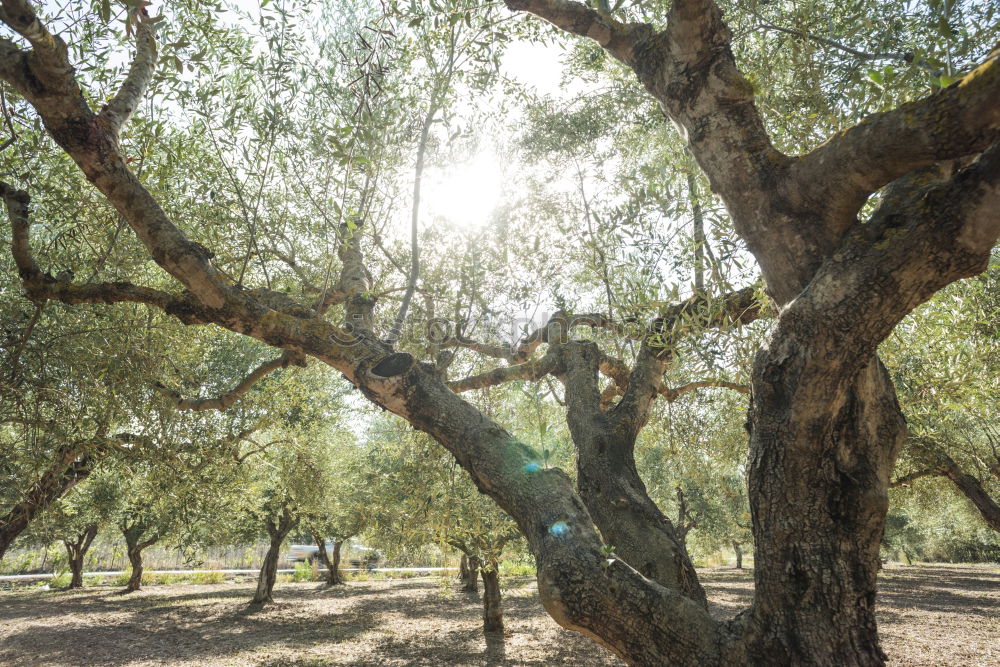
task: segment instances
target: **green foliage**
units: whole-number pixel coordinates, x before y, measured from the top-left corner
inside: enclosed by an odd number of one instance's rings
[[[296,564],[292,576],[292,580],[296,582],[316,581],[318,578],[317,574],[312,566],[309,563],[301,562]]]

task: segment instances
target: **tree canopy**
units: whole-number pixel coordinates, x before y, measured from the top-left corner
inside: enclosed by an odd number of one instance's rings
[[[485,539],[485,551],[515,524],[536,562],[539,596],[554,620],[605,645],[632,664],[882,664],[874,611],[883,534],[898,535],[905,522],[889,514],[890,492],[924,477],[947,478],[995,529],[997,472],[995,246],[1000,230],[1000,55],[996,48],[997,5],[985,2],[876,3],[583,2],[543,0],[326,3],[281,1],[244,5],[86,1],[69,8],[1,0],[0,68],[7,139],[0,156],[11,251],[3,263],[4,319],[4,373],[0,437],[14,445],[4,465],[2,551],[40,511],[71,490],[103,451],[155,446],[166,430],[216,444],[205,457],[266,463],[248,469],[247,513],[268,531],[272,577],[278,546],[300,520],[332,534],[319,518],[346,510],[323,499],[324,471],[338,468],[327,427],[378,438],[371,405],[398,416],[378,463],[402,491],[398,507],[457,492],[463,508],[423,527],[440,541]],[[754,544],[755,598],[749,610],[724,622],[710,616],[689,549],[687,532],[710,521],[705,543]],[[510,55],[540,45],[562,52],[562,85],[540,92],[522,78],[533,63]],[[434,177],[489,163],[500,190],[488,195],[466,179],[434,192]],[[497,507],[476,504],[444,452]],[[442,447],[417,465],[389,466],[394,457],[421,456],[432,440]],[[271,597],[264,575],[256,601]]]

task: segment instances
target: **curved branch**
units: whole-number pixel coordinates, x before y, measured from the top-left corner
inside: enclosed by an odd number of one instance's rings
[[[166,311],[185,305],[185,298],[162,291],[125,282],[77,284],[55,278],[39,269],[30,250],[29,226],[29,212],[30,196],[26,193],[0,181],[0,195],[6,206],[12,230],[11,250],[26,292],[33,301],[54,300],[69,304],[130,302],[151,305]]]
[[[564,0],[506,0],[507,7],[512,10],[532,13],[548,21],[564,31],[592,39],[618,59],[627,64],[633,64],[641,44],[655,33],[653,27],[645,24],[624,24],[607,15],[602,14],[580,2]]]
[[[58,36],[51,35],[38,19],[29,4],[23,0],[4,0],[0,19],[28,40],[33,46],[32,51],[22,51],[8,40],[0,40],[0,76],[25,97],[39,115],[50,135],[79,166],[85,175],[127,221],[157,263],[210,308],[222,308],[230,294],[229,284],[210,263],[211,253],[191,240],[177,227],[128,166],[119,149],[116,132],[94,114],[85,100],[69,60],[66,46]]]
[[[491,371],[446,383],[453,392],[459,393],[475,389],[480,389],[495,386],[516,380],[536,381],[555,370],[557,361],[553,355],[546,354],[542,358],[511,366],[498,368]]]
[[[217,397],[200,399],[183,399],[179,393],[170,389],[158,382],[153,385],[160,391],[169,397],[175,404],[175,408],[181,411],[227,410],[249,391],[254,385],[275,371],[293,365],[305,367],[306,363],[304,356],[299,353],[286,350],[278,357],[262,364],[253,370],[230,391]]]
[[[117,93],[100,112],[98,116],[113,132],[118,133],[134,112],[146,91],[153,74],[157,58],[157,48],[154,24],[143,9],[139,13],[136,34],[136,53],[126,77]]]
[[[975,154],[1000,141],[1000,48],[982,64],[958,82],[929,97],[902,105],[894,110],[874,115],[832,138],[821,146],[793,162],[785,190],[790,199],[810,203],[820,202],[830,210],[835,233],[840,234],[855,222],[857,212],[868,196],[902,175],[938,161]]]
[[[574,328],[582,326],[605,329],[629,336],[628,327],[618,323],[602,313],[587,313],[568,315],[562,311],[557,311],[545,324],[531,331],[515,345],[497,345],[481,342],[466,338],[462,334],[448,339],[440,345],[444,348],[461,347],[485,356],[505,360],[512,364],[522,363],[530,359],[540,345],[552,342],[565,342]],[[637,332],[629,337],[637,339],[641,337]]]
[[[945,476],[944,472],[938,468],[928,468],[909,473],[893,481],[889,485],[890,488],[908,487],[915,481],[922,478],[934,476]]]
[[[716,298],[703,294],[696,294],[687,300],[670,306],[652,323],[632,369],[622,399],[611,411],[620,424],[636,432],[645,424],[653,401],[658,394],[670,401],[676,400],[680,395],[662,387],[662,378],[679,339],[692,331],[698,332],[708,329],[722,329],[736,327],[751,323],[766,314],[766,306],[758,300],[756,287],[748,287]]]

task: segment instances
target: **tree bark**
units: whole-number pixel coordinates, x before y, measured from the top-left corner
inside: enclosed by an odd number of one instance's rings
[[[734,541],[733,540],[732,545],[735,553],[736,561],[735,565],[735,569],[743,569],[743,553],[740,542]]]
[[[707,605],[705,594],[683,542],[674,525],[651,499],[638,472],[634,457],[634,446],[639,430],[616,422],[610,414],[599,410],[600,400],[597,389],[599,359],[596,346],[586,342],[570,342],[561,346],[568,410],[567,419],[577,452],[577,484],[580,495],[607,545],[613,545],[616,555],[647,577],[666,587],[677,591],[702,605]]]
[[[942,453],[936,454],[942,463],[943,473],[968,500],[973,504],[989,527],[996,531],[1000,532],[1000,505],[988,493],[979,479],[964,472],[952,458]]]
[[[98,527],[95,523],[86,528],[72,539],[63,540],[67,552],[69,565],[71,572],[71,581],[66,590],[83,587],[84,558],[98,532]]]
[[[344,584],[344,580],[340,573],[339,569],[341,557],[341,549],[344,539],[335,539],[333,542],[333,549],[332,560],[327,551],[324,538],[316,532],[313,536],[318,548],[318,557],[323,566],[327,569],[326,582],[326,586],[331,586]]]
[[[478,584],[481,568],[481,563],[479,557],[474,555],[469,555],[467,558],[467,566],[466,575],[461,588],[462,592],[478,593]]]
[[[483,602],[484,606],[483,616],[484,624],[484,632],[489,633],[503,632],[504,628],[501,600],[502,596],[499,581],[498,563],[490,562],[480,570],[484,588]]]
[[[269,546],[259,574],[256,590],[250,604],[261,604],[273,602],[272,594],[276,579],[281,545],[288,534],[294,526],[294,522],[287,507],[280,516],[277,522],[268,519],[266,526],[270,540]]]
[[[755,369],[749,473],[749,488],[755,540],[755,596],[746,639],[749,658],[776,664],[876,665],[886,660],[879,644],[875,615],[876,579],[880,567],[879,550],[888,502],[888,481],[896,457],[906,437],[906,427],[887,373],[877,358],[872,358],[852,377],[836,379],[836,373],[806,370],[808,351],[793,352],[793,360],[783,355],[790,349],[772,340],[772,353],[762,352]]]
[[[158,542],[158,537],[153,537],[143,541],[141,539],[144,528],[141,524],[123,528],[123,532],[126,542],[126,552],[131,568],[131,574],[123,593],[128,593],[140,590],[144,571],[142,552],[148,547]]]
[[[461,553],[460,559],[459,576],[459,582],[463,584],[465,583],[468,577],[468,559],[465,553]]]

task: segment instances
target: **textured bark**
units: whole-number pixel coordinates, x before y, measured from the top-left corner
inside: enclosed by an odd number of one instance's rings
[[[63,542],[67,552],[69,565],[71,573],[71,581],[67,589],[83,588],[84,558],[98,532],[98,526],[94,524],[84,529],[81,533],[70,539],[64,539]]]
[[[742,545],[738,542],[733,541],[732,545],[735,553],[736,561],[735,565],[735,569],[743,569],[743,554]]]
[[[801,378],[803,358],[760,364],[756,370],[749,475],[755,539],[755,595],[748,639],[748,655],[777,664],[881,664],[885,657],[879,647],[874,608],[880,544],[888,501],[887,484],[894,460],[906,437],[906,427],[884,368],[873,358],[854,377],[832,382],[821,371]]]
[[[340,372],[371,400],[433,437],[450,451],[480,489],[514,517],[536,558],[540,600],[555,620],[606,645],[631,664],[722,665],[761,664],[873,665],[883,663],[872,610],[889,474],[905,430],[892,388],[876,356],[877,346],[907,313],[950,282],[983,271],[1000,230],[1000,148],[997,143],[1000,52],[954,87],[841,133],[808,155],[796,159],[775,150],[754,105],[753,88],[737,69],[720,9],[710,0],[678,0],[671,4],[666,31],[625,24],[567,0],[508,0],[508,6],[537,13],[565,30],[593,39],[629,66],[686,136],[691,150],[759,264],[780,312],[770,339],[753,364],[749,477],[756,550],[756,598],[750,611],[725,624],[714,621],[699,603],[642,575],[625,561],[609,557],[591,516],[566,473],[539,466],[538,455],[445,386],[438,370],[390,347],[366,327],[337,327],[279,292],[236,289],[210,264],[211,254],[178,229],[127,166],[118,149],[117,134],[92,113],[73,74],[65,45],[43,27],[25,0],[4,0],[0,19],[29,41],[31,51],[0,39],[0,75],[34,106],[50,134],[129,223],[154,260],[187,289],[176,294],[126,283],[75,284],[58,282],[35,267],[28,248],[27,193],[1,187],[12,225],[12,251],[29,298],[77,303],[138,302],[161,309],[187,324],[215,324],[269,344],[316,358]],[[646,339],[619,402],[603,412],[595,376],[603,361],[581,346],[573,373],[588,380],[574,389],[571,426],[583,447],[628,449],[660,390],[665,354]],[[861,202],[886,183],[878,211],[866,222],[857,220]],[[615,451],[606,470],[628,476],[630,454]],[[566,347],[551,335],[508,351]],[[615,490],[642,510],[640,486]]]
[[[44,510],[90,474],[94,461],[90,454],[78,446],[69,446],[58,449],[51,463],[20,501],[0,519],[0,559],[21,532],[25,530],[35,516]]]
[[[488,563],[488,566],[481,569],[482,580],[484,588],[483,601],[484,606],[483,617],[484,623],[483,627],[485,633],[502,633],[504,629],[502,610],[502,596],[499,581],[498,563]]]
[[[272,593],[276,579],[281,545],[288,534],[294,527],[295,522],[286,508],[275,522],[269,518],[266,524],[269,538],[269,547],[259,573],[257,586],[251,604],[263,604],[273,602]]]
[[[649,497],[634,460],[634,449],[638,428],[615,419],[613,414],[601,411],[597,383],[599,356],[593,343],[573,342],[562,346],[563,375],[568,409],[567,419],[576,449],[579,493],[606,543],[614,547],[615,554],[645,576],[703,605],[707,604],[705,595],[683,543],[672,522]]]
[[[478,593],[478,583],[481,564],[478,556],[467,556],[467,566],[461,589],[463,592]]]

